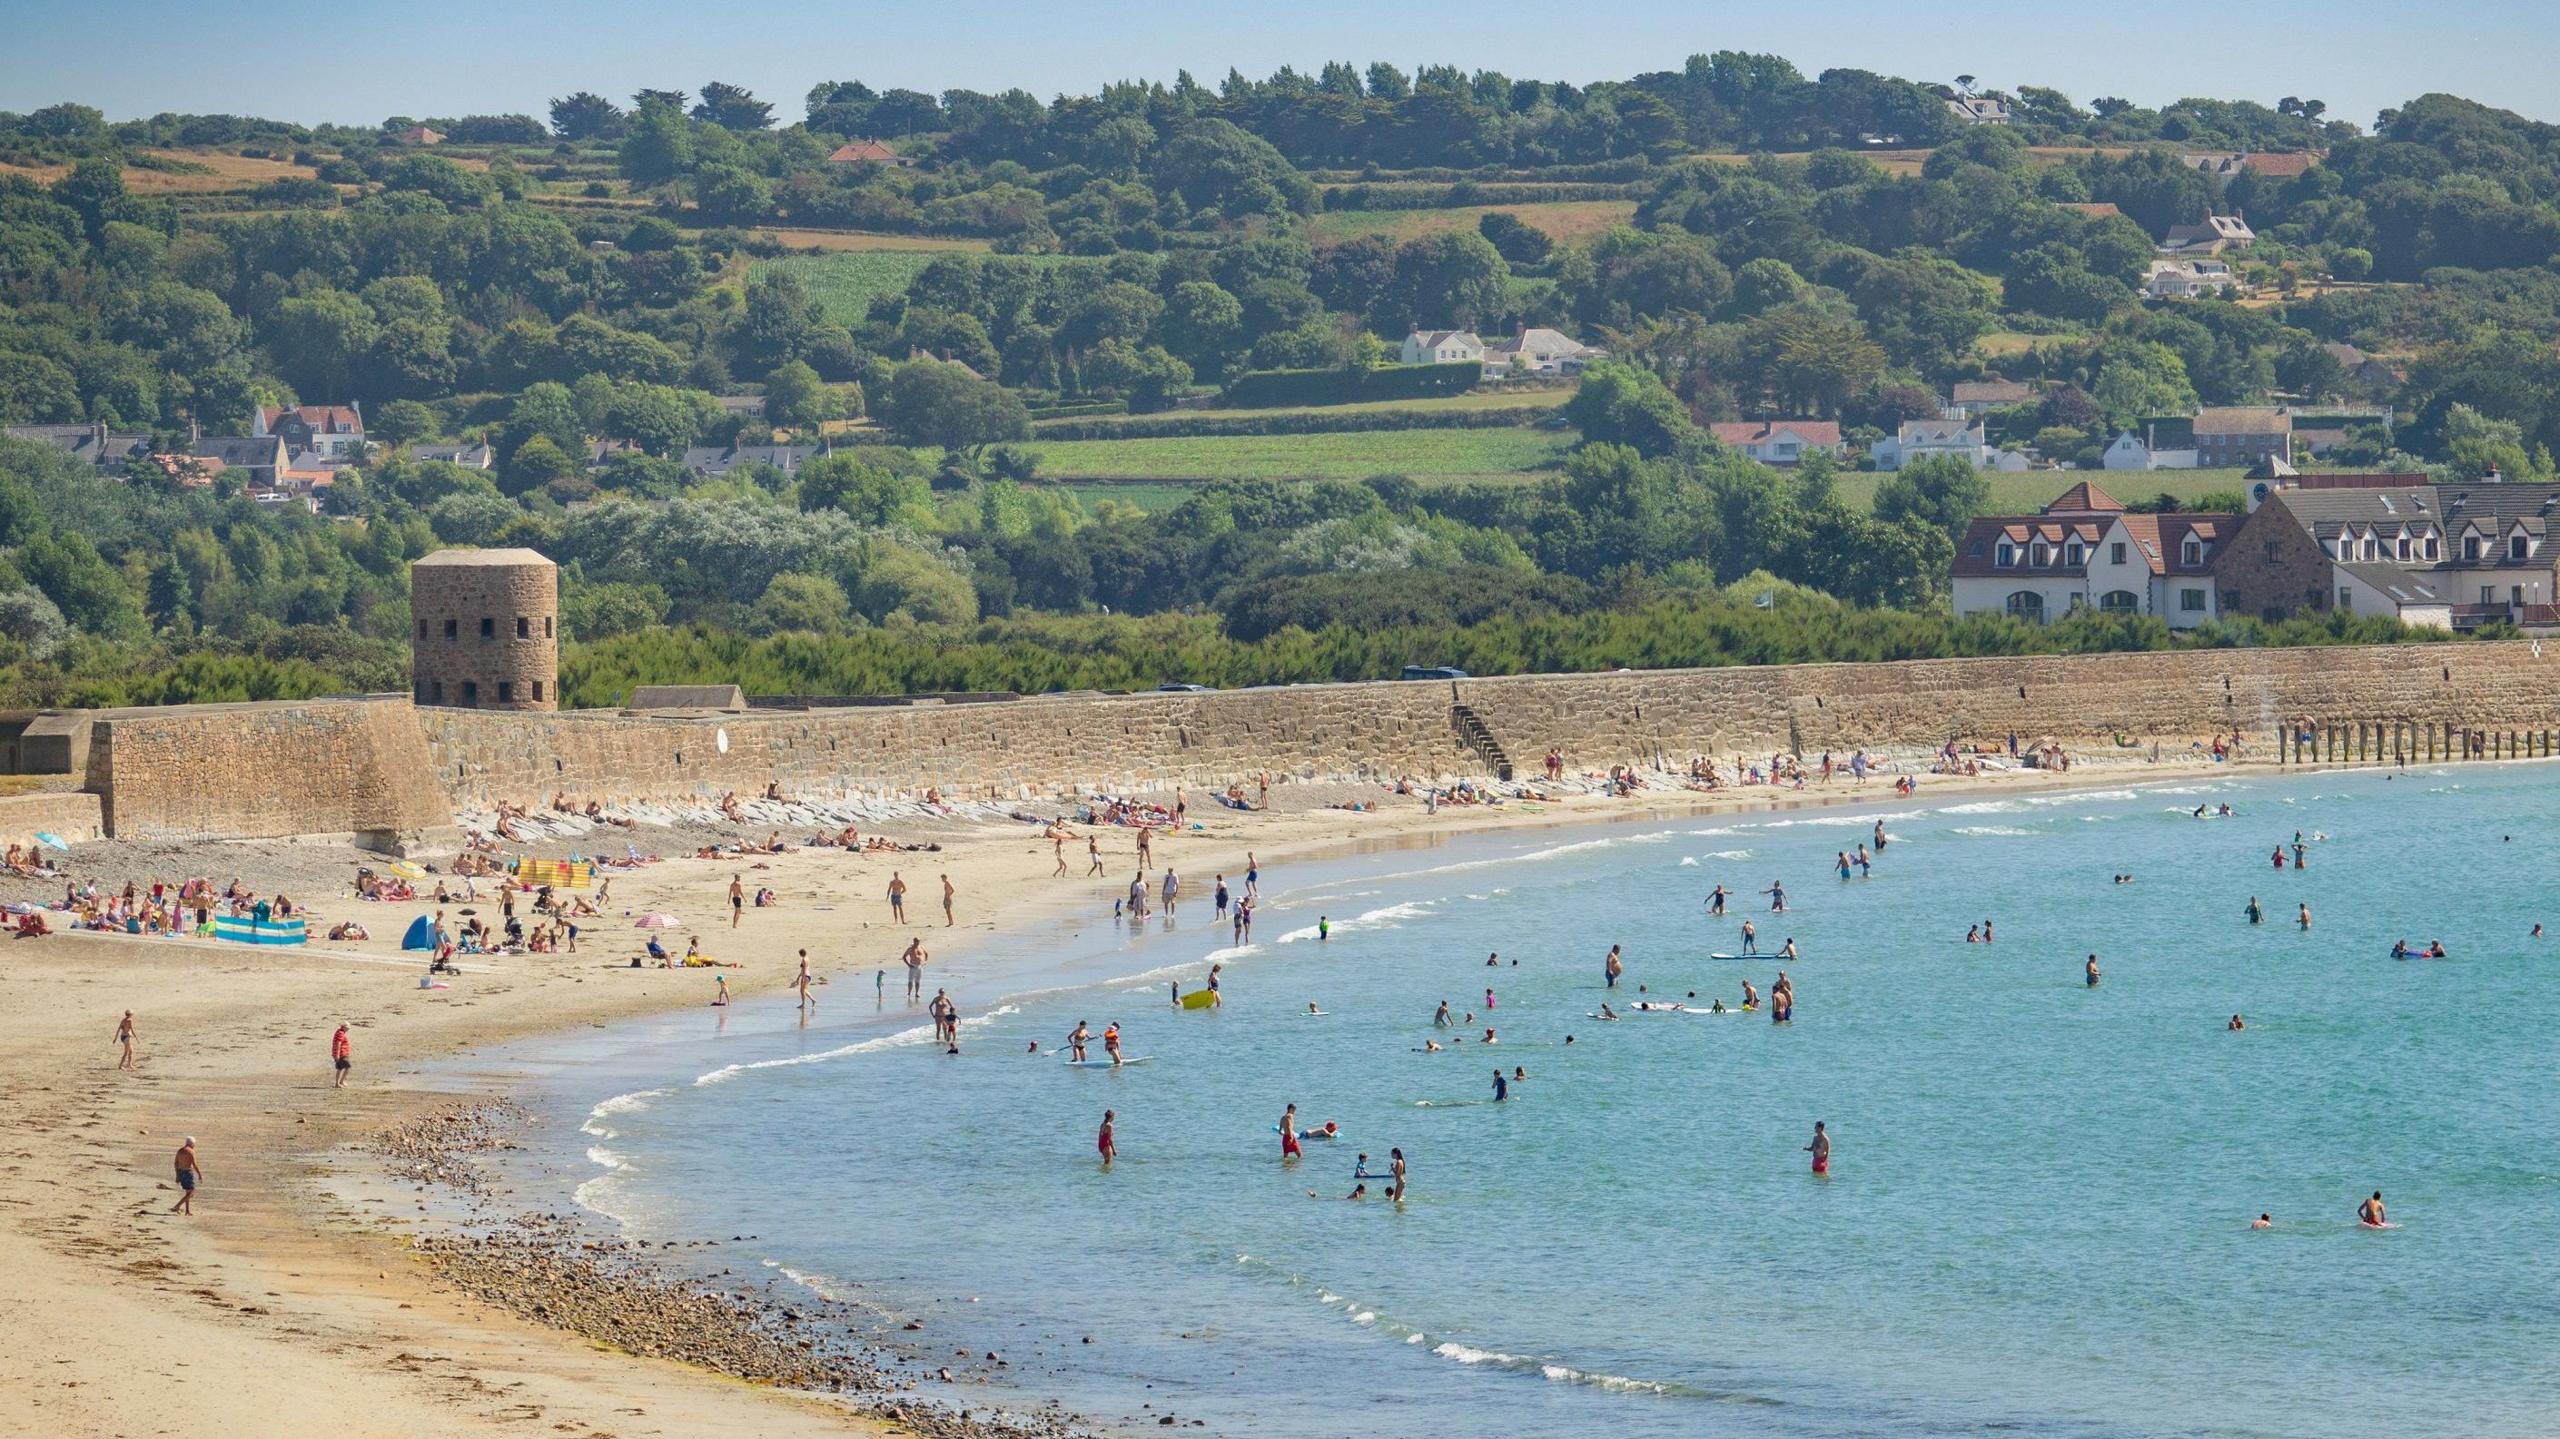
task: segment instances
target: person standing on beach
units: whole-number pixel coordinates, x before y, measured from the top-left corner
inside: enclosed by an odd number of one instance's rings
[[[946,920],[946,927],[951,927],[955,924],[954,911],[954,902],[956,891],[946,872],[940,876],[942,888],[942,906]]]
[[[1240,943],[1249,938],[1254,918],[1255,900],[1250,894],[1236,906],[1237,928],[1237,938]]]
[[[1067,832],[1062,828],[1052,828],[1049,835],[1053,840],[1053,853],[1055,860],[1054,877],[1064,877],[1067,873],[1067,863],[1064,857],[1064,844],[1068,836]]]
[[[1143,868],[1134,875],[1130,884],[1127,901],[1127,913],[1133,919],[1144,919],[1147,915],[1147,897]]]
[[[1817,1176],[1827,1176],[1831,1152],[1831,1143],[1823,1121],[1817,1121],[1812,1142],[1804,1148],[1812,1155],[1811,1172]]]
[[[921,970],[928,957],[920,937],[913,938],[901,957],[907,971],[907,998],[911,1001],[921,998]]]
[[[1295,1103],[1291,1103],[1286,1108],[1280,1123],[1281,1151],[1284,1162],[1302,1158],[1302,1153],[1297,1136]]]
[[[741,875],[733,874],[733,878],[728,890],[728,898],[732,908],[732,929],[738,928],[742,917],[745,898]]]
[[[1213,900],[1215,918],[1223,920],[1228,917],[1231,899],[1229,890],[1223,874],[1219,874],[1216,878]]]
[[[331,1042],[331,1055],[333,1070],[333,1088],[343,1088],[351,1067],[351,1043],[348,1026],[342,1022],[336,1030]]]
[[[812,977],[809,959],[806,948],[798,950],[798,966],[794,984],[802,1011],[813,1010],[817,1005],[811,993]]]
[[[1092,877],[1104,873],[1104,866],[1099,851],[1098,836],[1088,835],[1088,851],[1089,867],[1085,877]]]
[[[1152,863],[1151,844],[1152,826],[1143,824],[1138,827],[1136,838],[1136,846],[1141,870],[1150,867]]]
[[[1613,944],[1604,962],[1604,972],[1607,988],[1615,989],[1623,972],[1623,964],[1621,956],[1621,946]]]
[[[1102,1120],[1097,1142],[1103,1170],[1109,1170],[1116,1156],[1115,1111],[1107,1110]]]
[[[115,1032],[115,1040],[121,1050],[117,1068],[122,1071],[132,1071],[135,1066],[135,1050],[137,1031],[134,1012],[128,1009],[124,1012]]]
[[[181,1191],[180,1197],[173,1205],[170,1212],[192,1214],[192,1199],[195,1191],[204,1178],[196,1149],[195,1137],[189,1136],[184,1138],[174,1157],[175,1177]]]
[[[1248,898],[1258,897],[1258,862],[1253,852],[1248,851],[1245,879],[1245,893]],[[1266,779],[1265,803],[1267,806],[1267,781]]]
[[[893,923],[901,924],[905,923],[904,900],[908,887],[899,872],[893,871],[892,878],[887,888],[887,895],[892,912]]]
[[[1179,883],[1174,869],[1169,864],[1162,874],[1160,887],[1162,910],[1168,919],[1174,916],[1179,890]]]

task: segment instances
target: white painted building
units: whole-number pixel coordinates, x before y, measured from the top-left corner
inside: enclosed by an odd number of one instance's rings
[[[1476,333],[1463,330],[1417,331],[1409,334],[1403,342],[1400,356],[1402,364],[1481,363],[1486,359],[1486,346]]]

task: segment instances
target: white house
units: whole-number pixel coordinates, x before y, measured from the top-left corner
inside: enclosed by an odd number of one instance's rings
[[[1945,101],[1948,110],[1958,119],[1969,124],[2007,125],[2012,122],[2011,112],[2004,100],[1990,96],[1962,96]]]
[[[352,403],[344,405],[261,406],[253,415],[251,437],[277,436],[282,439],[294,465],[311,468],[333,468],[362,462],[366,452],[365,430],[359,408]]]
[[[2102,468],[2112,471],[2137,471],[2167,469],[2191,469],[2197,467],[2198,453],[2194,448],[2157,447],[2154,443],[2156,431],[2145,437],[2129,430],[2119,434],[2102,453]]]
[[[1959,544],[1951,577],[1956,614],[1999,613],[2045,623],[2087,607],[2102,613],[2157,616],[2173,628],[2193,628],[2219,613],[2212,568],[2218,542],[2237,526],[2238,516],[2223,514],[2133,514],[2096,485],[2082,481],[2036,515],[1983,517],[1972,522]]]
[[[1960,457],[1979,468],[2018,472],[2028,468],[2024,456],[1987,444],[1983,425],[1959,420],[1940,419],[1903,421],[1896,435],[1877,441],[1870,452],[1881,469],[1893,470],[1916,461],[1940,457]]]
[[[2254,232],[2240,215],[2224,216],[2209,214],[2203,223],[2173,225],[2156,249],[2162,254],[2172,256],[2220,254],[2227,250],[2247,249],[2254,241]]]
[[[1486,346],[1474,332],[1459,330],[1417,331],[1404,338],[1400,357],[1403,364],[1482,363],[1486,357]]]
[[[1713,424],[1709,428],[1717,440],[1759,462],[1774,465],[1794,465],[1810,453],[1821,452],[1837,456],[1844,446],[1838,421],[1786,420],[1761,420]]]
[[[2184,298],[2225,294],[2238,286],[2238,281],[2227,263],[2218,259],[2156,259],[2150,262],[2144,293],[2153,299]]]
[[[1589,362],[1606,358],[1607,351],[1582,344],[1554,329],[1522,326],[1513,336],[1485,345],[1483,357],[1487,376],[1562,375],[1576,374]]]

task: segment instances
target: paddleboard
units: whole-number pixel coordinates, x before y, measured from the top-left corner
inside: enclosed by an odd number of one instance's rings
[[[1725,961],[1773,960],[1780,957],[1773,952],[1740,953],[1712,952],[1707,957],[1714,960]]]
[[[1328,1141],[1337,1140],[1342,1137],[1343,1131],[1337,1131],[1329,1134],[1319,1129],[1300,1131],[1298,1138],[1303,1142]],[[1281,1126],[1275,1124],[1270,1127],[1273,1133],[1278,1134],[1283,1132]]]
[[[1203,988],[1182,996],[1178,1002],[1179,1007],[1186,1010],[1201,1010],[1215,1007],[1219,1002],[1219,992]]]
[[[1078,1061],[1071,1058],[1062,1062],[1068,1067],[1093,1068],[1107,1069],[1115,1067],[1123,1067],[1151,1062],[1153,1056],[1127,1058],[1117,1066],[1107,1058]]]
[[[1318,1009],[1300,1012],[1307,1017],[1326,1017],[1331,1012]]]

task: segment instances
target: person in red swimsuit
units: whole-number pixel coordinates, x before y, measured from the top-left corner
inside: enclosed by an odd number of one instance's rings
[[[1818,1176],[1827,1176],[1831,1150],[1831,1144],[1823,1122],[1817,1120],[1812,1143],[1805,1147],[1812,1155],[1812,1173]]]
[[[1102,1120],[1097,1142],[1102,1165],[1107,1170],[1116,1156],[1115,1111],[1107,1110]]]
[[[1281,1136],[1281,1150],[1284,1160],[1300,1158],[1302,1154],[1295,1124],[1296,1109],[1293,1103],[1287,1106],[1280,1124]]]

